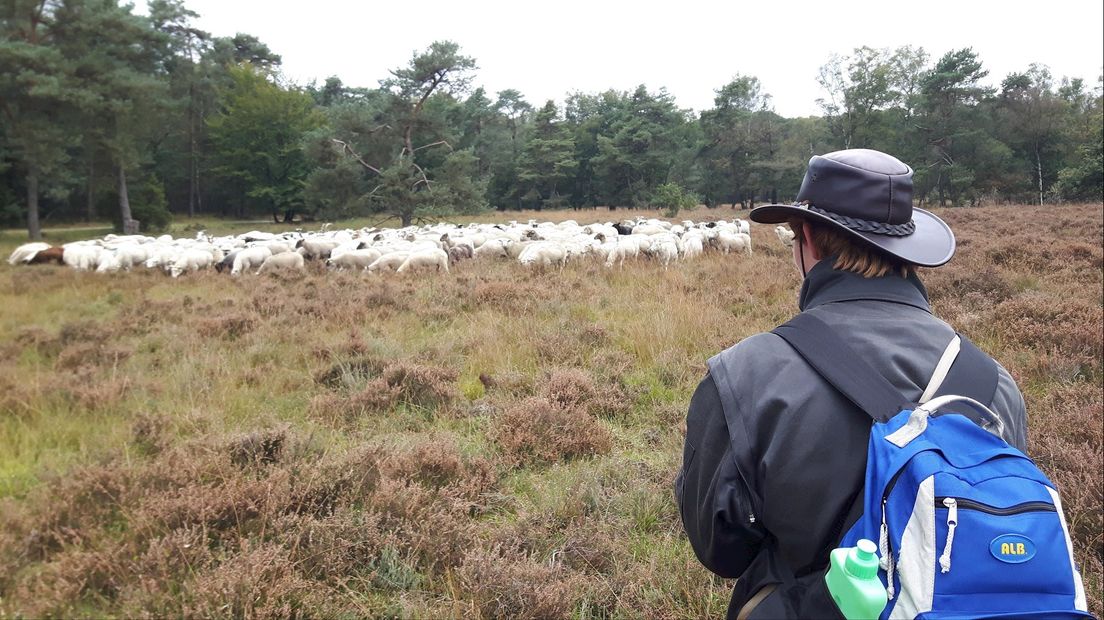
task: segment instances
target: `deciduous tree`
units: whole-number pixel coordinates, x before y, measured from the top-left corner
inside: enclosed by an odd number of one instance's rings
[[[310,168],[304,153],[303,141],[308,133],[322,125],[323,118],[314,108],[311,96],[297,89],[280,87],[264,73],[247,63],[230,71],[234,86],[222,98],[222,107],[218,114],[207,120],[214,149],[216,175],[237,183],[243,203],[247,200],[270,212],[276,222],[282,213],[284,221],[291,221],[304,204],[302,190]]]

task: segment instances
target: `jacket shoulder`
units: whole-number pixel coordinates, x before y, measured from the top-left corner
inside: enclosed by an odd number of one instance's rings
[[[775,375],[771,369],[776,369],[779,364],[786,364],[800,360],[793,348],[780,337],[770,332],[764,332],[750,336],[712,357],[708,361],[709,370],[715,381],[721,382],[721,376],[752,376],[768,373]]]
[[[709,360],[711,364],[716,360],[737,360],[743,357],[748,357],[772,354],[780,354],[793,351],[785,341],[772,332],[762,332],[747,337],[715,355]]]

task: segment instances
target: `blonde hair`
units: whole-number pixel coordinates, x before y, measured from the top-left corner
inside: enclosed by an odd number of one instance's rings
[[[795,234],[794,243],[803,243],[803,229],[796,224],[804,224],[806,230],[812,230],[812,243],[821,257],[836,256],[834,269],[853,272],[868,278],[880,277],[891,274],[907,277],[915,273],[916,265],[903,261],[864,243],[854,241],[851,236],[833,227],[815,224],[806,219],[789,220],[789,225]]]

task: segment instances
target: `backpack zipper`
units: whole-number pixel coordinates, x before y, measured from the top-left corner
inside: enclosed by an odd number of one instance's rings
[[[1046,502],[1039,501],[1027,502],[1004,508],[994,507],[964,498],[946,496],[935,497],[935,508],[944,507],[948,509],[947,526],[947,537],[944,549],[939,559],[940,568],[942,573],[950,572],[952,547],[958,520],[958,511],[959,507],[998,516],[1006,516],[1030,512],[1047,511],[1056,512],[1055,506]]]
[[[936,496],[935,501],[936,508],[947,507],[946,500],[950,499],[954,500],[958,507],[963,509],[974,510],[988,514],[1000,516],[1006,516],[1028,512],[1042,511],[1057,512],[1056,508],[1053,504],[1043,501],[1035,501],[1018,504],[1004,508],[993,507],[970,499],[945,496]]]

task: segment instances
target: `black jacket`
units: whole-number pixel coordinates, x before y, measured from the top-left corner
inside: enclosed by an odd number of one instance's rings
[[[871,419],[839,394],[774,333],[751,336],[709,360],[709,373],[697,388],[689,408],[682,469],[676,481],[676,492],[685,530],[698,559],[715,574],[732,578],[741,576],[768,542],[790,571],[798,576],[822,569],[844,529],[847,512],[862,486]],[[800,310],[813,313],[831,327],[906,397],[918,401],[943,351],[955,335],[953,328],[931,314],[925,289],[916,277],[867,278],[832,269],[830,260],[823,260],[810,270],[800,292]],[[1026,441],[1024,400],[1009,374],[999,365],[996,391],[988,405],[1002,416],[1006,431],[1005,440],[1023,451]],[[732,616],[752,593],[738,587],[728,612]]]

